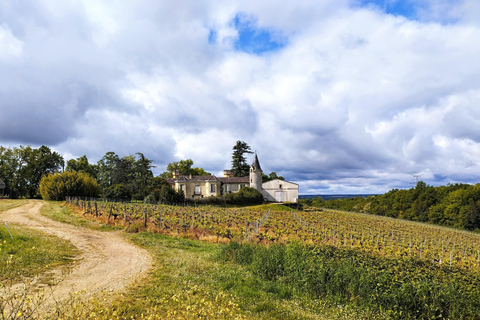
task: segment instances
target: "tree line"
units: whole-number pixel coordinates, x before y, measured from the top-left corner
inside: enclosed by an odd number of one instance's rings
[[[173,190],[166,179],[171,178],[175,172],[180,172],[184,175],[208,175],[212,174],[202,168],[194,167],[194,162],[190,159],[176,161],[168,164],[165,171],[155,178],[152,171],[153,161],[140,152],[122,157],[114,152],[108,152],[96,163],[90,163],[86,155],[66,161],[63,156],[44,145],[38,148],[24,146],[9,148],[0,146],[0,177],[6,184],[5,194],[12,198],[22,197],[61,200],[67,195],[84,196],[128,200],[141,200],[169,202],[180,202],[184,200],[183,192]],[[252,153],[249,145],[242,141],[237,141],[233,148],[232,159],[232,170],[235,176],[249,176],[249,165],[246,160],[245,154]],[[268,175],[263,175],[264,181],[279,178],[276,173],[272,172]]]
[[[64,197],[65,192],[69,195],[74,192],[80,192],[76,195],[91,196],[129,200],[133,199],[142,200],[149,194],[160,196],[162,192],[162,187],[169,186],[168,182],[160,177],[154,177],[151,169],[154,167],[151,160],[141,153],[121,157],[114,152],[108,152],[96,163],[90,163],[86,155],[65,162],[63,156],[43,144],[40,148],[34,148],[30,146],[23,146],[8,148],[0,145],[0,177],[6,185],[5,194],[12,198],[39,198],[45,195],[49,199],[58,200]],[[170,189],[162,193],[171,195]],[[41,188],[42,181],[47,185]],[[58,189],[55,193],[50,189]]]
[[[52,174],[62,169],[65,163],[63,157],[56,152],[52,151],[49,147],[43,145],[37,149],[30,146],[23,146],[11,148],[0,146],[0,177],[6,185],[5,194],[8,194],[11,198],[26,197],[33,198],[38,197],[38,191],[41,178],[45,175]]]
[[[324,201],[321,197],[316,197],[312,199],[303,199],[299,201],[303,204],[318,207],[358,212],[429,223],[452,227],[467,230],[480,230],[480,184],[473,185],[467,184],[449,184],[445,186],[434,187],[426,184],[423,181],[419,181],[414,188],[406,190],[393,189],[383,195],[370,196],[365,198],[359,197]]]

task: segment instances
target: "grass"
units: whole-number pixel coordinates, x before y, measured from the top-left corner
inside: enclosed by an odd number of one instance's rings
[[[356,249],[340,248],[331,246],[307,245],[296,243],[269,246],[243,245],[233,243],[223,247],[224,252],[220,256],[223,260],[236,262],[245,266],[260,278],[274,280],[277,285],[274,289],[287,293],[296,291],[305,295],[327,298],[333,303],[355,305],[370,309],[383,310],[395,319],[478,319],[480,307],[480,289],[474,284],[479,282],[480,274],[452,267],[433,265],[426,261],[413,258],[388,258],[371,255]]]
[[[72,210],[66,206],[62,202],[50,201],[45,201],[45,203],[41,210],[42,214],[56,221],[62,222],[81,227],[83,227],[95,230],[106,231],[111,231],[121,229],[124,229],[120,227],[110,226],[106,224],[93,220],[85,219],[77,215],[72,214]]]
[[[58,317],[64,319],[135,319],[139,318],[154,319],[376,319],[387,319],[389,314],[396,319],[435,318],[467,318],[476,319],[475,312],[480,291],[476,289],[477,275],[459,269],[446,267],[432,267],[428,262],[407,258],[382,258],[346,248],[303,246],[245,246],[238,248],[233,245],[216,244],[146,232],[125,233],[125,237],[151,252],[155,260],[155,268],[125,294],[114,297],[106,303],[97,300],[89,301],[72,300],[72,304],[62,311]],[[116,228],[84,219],[82,215],[71,215],[70,209],[57,202],[48,202],[44,207],[44,213],[58,220],[99,230],[113,230]],[[262,210],[270,208],[259,206]]]
[[[0,281],[19,281],[25,277],[32,277],[51,269],[60,266],[67,267],[78,253],[77,249],[69,242],[54,236],[37,231],[13,225],[6,226],[2,223],[0,226]],[[3,211],[26,204],[26,200],[2,200],[0,203],[0,211]]]
[[[313,298],[289,287],[280,281],[271,281],[263,279],[239,263],[227,262],[218,258],[225,245],[211,243],[144,232],[130,234],[125,232],[124,235],[138,245],[150,251],[155,259],[155,265],[152,271],[125,293],[104,301],[98,300],[83,300],[79,297],[69,298],[68,304],[52,318],[73,319],[167,319],[356,319],[385,319],[384,315],[353,306],[338,305],[319,298]],[[56,220],[92,229],[110,231],[116,228],[71,214],[71,210],[59,202],[46,202],[42,210],[43,214]],[[66,244],[61,241],[40,246],[49,246],[63,258],[49,262],[39,259],[39,265],[49,266],[72,257],[64,254],[66,249],[57,246]],[[37,243],[27,239],[25,247],[34,250]],[[19,255],[27,256],[28,249],[19,251]],[[19,239],[21,230],[15,229],[15,236]],[[28,261],[35,260],[29,255]],[[30,232],[26,237],[34,237]],[[26,270],[34,270],[31,266]],[[42,235],[42,239],[49,238]]]
[[[0,213],[23,205],[27,203],[28,200],[17,200],[1,199],[0,202]]]
[[[143,317],[147,319],[311,319],[385,319],[380,314],[352,307],[338,306],[321,299],[312,299],[305,295],[299,294],[276,282],[261,279],[239,264],[221,262],[217,257],[222,250],[223,245],[144,232],[127,235],[133,242],[149,250],[155,257],[155,269],[126,294],[118,297],[108,307],[99,303],[90,306],[82,317],[89,319],[89,314],[95,314],[96,319],[126,319]]]
[[[276,281],[266,281],[255,275],[245,267],[237,263],[225,262],[218,259],[224,245],[205,242],[144,232],[123,234],[135,243],[151,252],[155,260],[155,268],[126,293],[115,297],[108,303],[96,300],[92,301],[73,301],[69,309],[62,310],[61,318],[68,319],[82,318],[87,319],[136,319],[142,317],[146,319],[320,319],[384,319],[385,317],[375,312],[370,312],[359,308],[333,304],[321,299],[313,299],[301,293],[290,289],[285,285]],[[85,219],[81,216],[72,214],[70,209],[57,202],[47,202],[44,208],[43,214],[60,221],[98,230],[115,230],[110,226]]]

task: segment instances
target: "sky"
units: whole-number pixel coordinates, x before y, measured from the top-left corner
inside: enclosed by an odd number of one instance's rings
[[[394,188],[412,188],[417,178],[435,186],[451,183],[479,183],[480,176],[480,0],[305,0],[177,1],[0,0],[0,146],[46,145],[63,155],[66,160],[86,155],[91,163],[97,162],[110,150],[122,157],[140,152],[156,164],[155,175],[164,172],[167,163],[190,158],[196,165],[216,175],[231,167],[232,148],[237,140],[244,141],[256,152],[265,173],[274,172],[299,185],[300,194],[340,194],[384,193]]]

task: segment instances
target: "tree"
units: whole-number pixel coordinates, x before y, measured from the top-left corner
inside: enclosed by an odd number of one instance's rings
[[[102,194],[105,194],[108,188],[114,184],[113,178],[115,167],[120,158],[113,152],[107,152],[98,162],[98,175],[97,180],[99,184]]]
[[[132,194],[135,177],[135,162],[136,164],[135,156],[131,155],[125,156],[121,158],[113,152],[107,152],[98,163],[98,179],[102,194],[111,193],[111,186],[122,185],[122,188],[128,188],[130,194]]]
[[[13,149],[7,148],[0,146],[0,176],[4,182],[6,186],[5,190],[6,194],[12,196],[14,191],[18,183],[17,178],[18,180],[18,170],[20,165],[19,161],[20,161],[19,157]]]
[[[159,201],[162,203],[166,204],[179,203],[184,201],[184,195],[183,191],[179,190],[180,191],[175,191],[173,188],[168,185],[163,185],[165,186],[162,186],[158,193],[158,197],[157,201]]]
[[[196,175],[203,176],[212,174],[206,171],[202,168],[197,167],[193,168],[192,167],[194,163],[192,159],[185,159],[187,160],[182,160],[175,162],[169,163],[167,166],[167,170],[160,175],[160,177],[165,178],[173,178],[173,174],[177,171],[183,174],[184,175]]]
[[[130,188],[123,184],[116,184],[111,186],[103,193],[103,197],[106,198],[118,200],[122,200],[129,201],[132,199],[132,194]]]
[[[104,197],[113,197],[116,195],[120,195],[124,198],[132,197],[137,200],[142,200],[150,193],[147,190],[150,180],[154,177],[151,168],[155,167],[149,159],[142,153],[136,153],[136,156],[131,155],[120,157],[113,152],[107,152],[98,163],[98,179],[101,190]],[[128,192],[124,191],[128,188]]]
[[[168,182],[164,179],[166,178],[158,177],[154,177],[148,181],[148,185],[147,186],[146,191],[148,194],[152,194],[155,190],[159,190],[164,186],[170,186]]]
[[[16,171],[13,188],[18,191],[19,196],[26,196],[33,198],[37,196],[41,178],[45,175],[52,174],[61,169],[64,165],[64,160],[62,156],[56,152],[52,152],[49,147],[42,145],[40,148],[36,149],[29,146],[26,147],[14,148],[13,153],[15,158],[15,162],[17,166]]]
[[[135,162],[134,167],[134,173],[135,177],[134,184],[134,197],[138,199],[144,199],[147,194],[147,187],[149,180],[153,178],[153,174],[151,168],[156,167],[152,165],[152,161],[148,159],[141,153],[135,153],[138,155],[139,159]]]
[[[265,182],[277,179],[285,181],[284,180],[286,179],[282,176],[278,176],[276,172],[272,172],[268,175],[262,173],[262,182]]]
[[[244,154],[252,154],[251,148],[246,142],[242,141],[237,141],[233,148],[232,159],[232,166],[231,171],[235,177],[243,177],[249,175],[249,166],[246,161]]]
[[[92,164],[90,164],[86,155],[84,155],[80,157],[75,159],[71,159],[67,161],[66,171],[69,172],[81,172],[86,173],[95,179],[97,179],[98,171],[98,165]]]

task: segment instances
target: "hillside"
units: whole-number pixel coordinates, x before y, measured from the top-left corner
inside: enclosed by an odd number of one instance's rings
[[[318,198],[301,200],[301,203],[312,206],[365,213],[382,216],[391,217],[435,224],[467,230],[473,230],[480,229],[480,184],[473,185],[465,184],[454,184],[437,187],[429,186],[420,181],[414,188],[406,190],[393,189],[385,194],[365,197],[358,197],[330,200]]]

